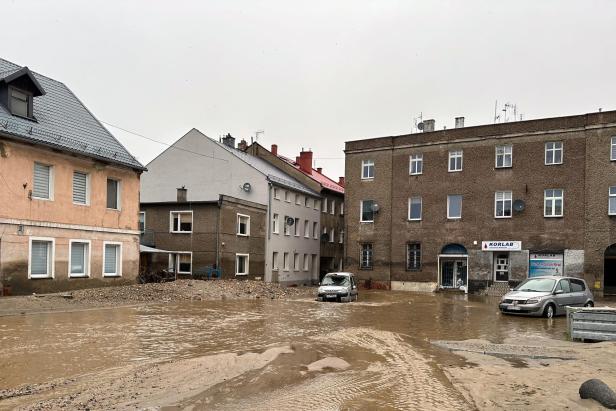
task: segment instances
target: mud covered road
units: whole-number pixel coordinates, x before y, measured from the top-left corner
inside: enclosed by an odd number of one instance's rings
[[[606,383],[616,386],[616,349],[614,344],[574,344],[564,341],[565,319],[508,318],[497,313],[496,301],[464,296],[381,292],[363,292],[358,302],[348,304],[318,303],[303,295],[290,300],[266,299],[199,301],[1,317],[0,327],[0,409],[196,409],[262,410],[411,409],[599,409],[594,402],[577,397],[577,388],[586,378],[601,377]]]

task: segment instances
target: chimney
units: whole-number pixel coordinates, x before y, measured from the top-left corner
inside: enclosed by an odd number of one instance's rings
[[[435,129],[435,120],[433,119],[428,119],[430,120],[425,120],[423,121],[424,125],[424,127],[423,131],[426,132],[433,132]]]
[[[456,117],[455,120],[455,128],[460,128],[464,127],[464,122],[465,118],[463,117]]]
[[[345,186],[345,178],[346,177],[343,176],[339,177],[339,179],[338,184],[343,187]]]
[[[177,202],[179,203],[183,203],[187,202],[187,190],[184,185],[180,188],[177,188]]]
[[[322,167],[318,167],[317,170],[318,173],[322,174]]]
[[[242,139],[238,145],[238,147],[237,148],[242,151],[246,151],[247,145],[247,143],[245,139]]]
[[[299,163],[300,170],[308,174],[312,174],[312,167],[313,155],[312,151],[306,151],[302,150],[300,153],[299,159],[298,163]]]
[[[235,138],[230,135],[230,133],[228,133],[222,140],[224,145],[231,148],[235,148]]]
[[[278,156],[277,149],[278,151],[278,147],[277,144],[272,144],[271,147],[271,152],[274,156]]]

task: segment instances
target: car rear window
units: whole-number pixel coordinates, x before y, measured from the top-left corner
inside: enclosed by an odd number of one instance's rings
[[[571,292],[578,292],[583,291],[585,290],[585,286],[583,281],[574,279],[571,279],[570,282],[571,288]]]

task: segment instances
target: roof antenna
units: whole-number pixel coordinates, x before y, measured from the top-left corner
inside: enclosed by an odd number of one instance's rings
[[[254,141],[258,143],[259,137],[260,134],[264,134],[265,131],[263,130],[258,130],[254,132],[256,133],[255,134]]]

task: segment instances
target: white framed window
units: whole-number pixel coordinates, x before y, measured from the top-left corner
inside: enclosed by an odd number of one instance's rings
[[[170,233],[192,233],[193,217],[193,212],[189,210],[190,211],[170,211]]]
[[[288,252],[284,252],[283,255],[283,268],[285,271],[289,271],[289,254]]]
[[[461,150],[451,150],[453,151],[449,151],[449,156],[448,171],[451,172],[455,172],[462,171],[463,165],[463,151]]]
[[[118,180],[110,178],[107,178],[107,209],[120,210],[121,208],[121,182]]]
[[[308,196],[304,196],[304,203],[305,207],[310,207],[310,198]]]
[[[329,235],[329,241],[330,243],[334,243],[335,241],[335,229],[333,228],[331,228]]]
[[[409,164],[409,174],[412,175],[421,175],[423,171],[423,154],[419,153],[421,154],[414,154],[410,155]]]
[[[29,253],[28,278],[32,279],[41,278],[53,278],[55,274],[55,238],[37,237],[29,237]]]
[[[142,211],[143,212],[139,212],[139,217],[138,226],[139,230],[142,234],[145,233],[146,227],[146,212]]]
[[[90,240],[76,240],[71,239],[69,242],[68,277],[90,277],[90,260],[91,254],[90,250],[91,242]]]
[[[249,273],[249,254],[236,254],[236,262],[235,266],[236,270],[235,275],[237,276],[244,275],[248,275]]]
[[[300,269],[299,255],[298,253],[294,253],[294,261],[293,259],[294,267],[294,271],[299,271]]]
[[[314,239],[318,239],[318,235],[319,231],[318,228],[318,224],[317,222],[313,222],[313,235]]]
[[[54,186],[53,182],[54,178],[53,173],[53,166],[35,162],[33,172],[33,182],[32,197],[36,199],[47,200],[53,200],[53,186]]]
[[[276,270],[275,271],[279,270],[278,261],[278,252],[273,252],[272,255],[272,270]]]
[[[174,273],[181,274],[192,274],[192,252],[179,252],[175,253],[169,254],[169,271]]]
[[[279,215],[280,214],[274,213],[272,219],[272,232],[275,234],[279,234]]]
[[[340,215],[344,215],[344,202],[341,202],[340,207]]]
[[[327,238],[328,232],[327,227],[324,226],[323,228],[322,239]]]
[[[512,191],[496,191],[495,194],[495,218],[512,218]]]
[[[408,209],[408,219],[411,221],[418,221],[422,219],[422,197],[418,196],[413,197],[409,198]]]
[[[88,173],[77,171],[73,171],[73,203],[77,205],[89,205],[90,201],[90,177]]]
[[[373,243],[362,243],[360,253],[360,269],[373,269]]]
[[[341,230],[340,232],[339,239],[339,243],[342,244],[344,243],[344,230]]]
[[[237,235],[240,236],[250,236],[250,216],[238,213],[237,216]]]
[[[285,190],[284,195],[284,199],[286,202],[290,202],[290,194],[288,190]]]
[[[495,168],[508,168],[512,167],[512,145],[504,145],[500,146],[496,146],[495,151]]]
[[[545,165],[555,165],[563,163],[563,142],[546,142],[545,145]]]
[[[362,175],[361,179],[364,180],[373,179],[375,174],[375,164],[373,160],[363,160],[362,163]]]
[[[324,213],[327,213],[328,209],[328,200],[327,198],[323,198],[322,203],[322,207],[321,211]]]
[[[103,277],[116,277],[122,276],[122,242],[109,242],[105,241],[103,244]]]
[[[290,217],[286,216],[284,218],[284,235],[286,236],[290,236],[291,234],[291,227],[288,222]]]
[[[299,237],[300,235],[300,230],[299,223],[300,225],[300,220],[299,218],[295,218],[294,221],[294,236]]]
[[[616,186],[610,186],[609,189],[608,211],[609,216],[610,215],[616,215]]]
[[[335,215],[335,200],[331,200],[330,207],[331,205],[330,209],[330,213],[331,215]]]
[[[280,200],[280,196],[279,189],[277,188],[273,188],[273,195],[274,199],[279,200]]]
[[[310,256],[307,254],[303,254],[303,270],[305,271],[309,271],[309,266]]]
[[[374,200],[362,200],[360,204],[360,222],[374,222],[374,204],[375,204]]]
[[[301,195],[297,193],[295,195],[295,204],[297,205],[301,205]]]
[[[321,204],[320,200],[316,199],[314,201],[314,210],[319,210],[320,208],[320,202]]]
[[[462,216],[462,195],[447,195],[447,219],[460,219]]]
[[[305,238],[309,238],[310,236],[310,222],[307,220],[305,220],[304,223],[304,236]]]
[[[544,192],[544,217],[563,217],[564,199],[564,193],[562,189],[546,189]]]
[[[612,137],[611,136],[610,151],[610,160],[612,161],[616,161],[616,136]]]

